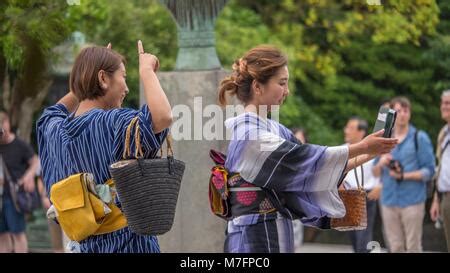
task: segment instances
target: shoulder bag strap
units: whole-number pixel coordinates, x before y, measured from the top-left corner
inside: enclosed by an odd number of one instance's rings
[[[440,195],[438,191],[438,185],[437,185],[441,170],[441,158],[444,152],[449,145],[450,141],[447,141],[447,142],[443,148],[441,148],[442,142],[446,137],[445,128],[446,127],[442,128],[440,132],[439,132],[437,145],[436,150],[436,156],[438,165],[437,166],[437,170],[433,178],[433,195],[436,193],[438,194],[438,198],[440,201]]]
[[[12,176],[11,176],[7,166],[3,159],[1,160],[2,166],[2,167],[4,174],[4,181],[5,179],[7,184],[8,183],[10,194],[13,201],[15,207],[17,211],[20,211],[17,204],[17,192],[18,184],[13,182],[13,180]]]
[[[359,179],[357,173],[357,167],[356,167],[353,169],[355,178],[356,180],[358,190],[364,190],[364,171],[363,167],[364,163],[360,165],[361,173],[361,184],[359,183]],[[355,165],[357,165],[357,155],[355,158]]]

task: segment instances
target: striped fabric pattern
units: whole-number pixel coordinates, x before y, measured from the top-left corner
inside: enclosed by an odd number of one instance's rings
[[[227,253],[290,253],[294,252],[294,247],[293,228],[292,221],[284,217],[279,213],[271,213],[267,214],[252,214],[240,216],[228,222],[227,233],[224,250]]]
[[[229,145],[225,166],[229,172],[240,173],[241,177],[248,182],[263,188],[268,191],[273,203],[284,217],[291,219],[299,218],[304,224],[324,228],[329,228],[329,217],[343,217],[345,213],[345,208],[338,194],[338,183],[342,180],[348,157],[348,146],[329,147],[306,144],[302,144],[296,140],[291,131],[277,122],[269,119],[264,119],[253,113],[245,113],[225,121],[225,126],[231,130],[232,139]],[[278,233],[288,234],[292,230],[277,230]],[[229,224],[229,228],[234,228],[233,224]]]
[[[108,168],[110,164],[122,159],[124,148],[126,129],[132,119],[137,116],[140,127],[142,149],[146,158],[154,158],[167,134],[168,130],[155,135],[152,129],[151,114],[146,104],[139,110],[141,111],[123,108],[110,110],[94,109],[77,117],[69,112],[63,104],[56,104],[45,109],[37,124],[37,133],[43,180],[48,194],[53,184],[73,174],[84,172],[88,172],[94,175],[96,183],[103,183],[111,177]],[[139,236],[133,233],[127,228],[115,232],[117,236],[112,241],[110,235],[92,236],[81,242],[81,251],[86,252],[98,251],[103,252],[140,252],[153,251],[160,252],[156,237],[148,236]],[[136,154],[134,147],[134,131],[131,136],[132,157]],[[128,245],[122,242],[129,241]]]
[[[159,253],[160,251],[158,241],[156,236],[144,236],[136,234],[130,231],[128,227],[119,230],[111,233],[95,236],[93,236],[87,240],[83,241],[80,245],[80,252],[85,253],[108,253],[112,252],[119,253]]]

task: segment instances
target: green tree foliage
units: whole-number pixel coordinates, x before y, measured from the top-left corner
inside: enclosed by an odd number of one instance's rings
[[[428,40],[428,48],[423,54],[426,65],[432,69],[432,76],[427,84],[428,90],[433,96],[432,104],[422,103],[423,109],[427,110],[429,119],[425,121],[426,123],[424,128],[430,128],[432,133],[433,141],[435,141],[440,128],[443,126],[444,122],[440,118],[440,112],[438,106],[439,101],[442,91],[450,89],[450,26],[450,1],[440,0],[436,2],[438,3],[440,11],[440,20],[437,27],[438,35]]]
[[[175,22],[173,21],[169,12],[155,0],[141,0],[125,1],[115,0],[111,1],[107,0],[100,0],[96,1],[83,1],[81,5],[70,7],[71,22],[77,29],[85,34],[87,41],[94,44],[106,46],[108,42],[112,42],[112,48],[118,52],[125,56],[127,62],[126,66],[127,72],[127,81],[130,92],[125,101],[125,106],[130,106],[137,107],[139,102],[139,82],[138,67],[137,40],[142,40],[145,51],[156,55],[160,60],[160,70],[169,70],[173,68],[177,52],[177,35]]]
[[[260,44],[272,44],[281,48],[289,58],[291,96],[281,109],[281,121],[288,126],[305,126],[313,142],[323,144],[336,144],[342,142],[342,128],[348,116],[359,115],[369,120],[371,124],[382,101],[395,95],[406,95],[413,101],[413,122],[420,128],[431,132],[433,138],[441,125],[438,106],[440,91],[449,87],[450,35],[450,2],[443,0],[391,0],[381,1],[382,5],[368,5],[368,1],[355,1],[289,0],[271,1],[231,0],[218,18],[216,28],[217,52],[224,68],[229,70],[233,61],[253,46]],[[130,94],[127,98],[126,105],[136,107],[138,103],[138,59],[136,53],[136,40],[141,39],[147,52],[157,55],[161,61],[161,70],[172,70],[177,53],[176,26],[169,13],[157,0],[108,1],[104,0],[93,1],[83,0],[80,5],[70,6],[64,1],[23,0],[0,1],[0,78],[2,82],[2,103],[11,113],[24,106],[14,105],[28,97],[36,97],[36,89],[44,90],[50,80],[47,67],[53,59],[51,48],[60,43],[74,30],[83,31],[89,43],[105,46],[110,41],[113,48],[126,57]],[[16,93],[11,90],[19,90],[14,100],[5,100],[5,95]],[[47,79],[38,84],[35,79]],[[22,88],[20,84],[31,88]]]
[[[233,62],[241,56],[249,49],[259,44],[276,44],[277,40],[273,36],[269,28],[265,25],[260,16],[250,9],[241,7],[236,1],[232,1],[227,5],[225,6],[216,22],[216,42],[217,52],[221,61],[222,65],[225,69],[230,69]]]
[[[368,5],[366,1],[318,1],[314,0],[298,1],[289,0],[275,1],[259,1],[241,0],[239,4],[256,12],[271,31],[272,36],[281,42],[290,59],[289,65],[293,84],[291,89],[295,96],[300,96],[313,114],[318,115],[324,124],[324,133],[331,132],[330,138],[337,142],[342,141],[342,129],[348,117],[355,115],[365,117],[373,126],[374,118],[381,102],[396,95],[406,95],[413,101],[413,122],[421,128],[434,133],[438,110],[439,94],[433,87],[433,76],[435,69],[435,63],[424,57],[437,33],[436,26],[439,21],[439,8],[436,2],[432,0],[398,1],[400,0],[385,1],[379,6]],[[295,124],[308,123],[296,115],[289,113],[285,122]],[[305,126],[309,130],[316,130],[311,127]],[[296,108],[290,105],[289,109]],[[318,141],[312,137],[313,142]]]
[[[47,93],[52,80],[49,71],[50,64],[53,59],[52,48],[63,41],[70,32],[70,27],[66,24],[65,11],[67,4],[63,1],[27,0],[2,0],[0,4],[0,99],[1,107],[10,114],[13,127],[17,127],[19,136],[29,142],[31,133],[33,113],[39,109]]]

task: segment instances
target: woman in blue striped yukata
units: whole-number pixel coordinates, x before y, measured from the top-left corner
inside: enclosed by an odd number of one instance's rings
[[[70,92],[55,104],[45,109],[37,124],[38,142],[44,183],[48,194],[53,184],[71,175],[79,173],[93,173],[96,183],[103,183],[111,178],[108,166],[121,159],[124,149],[126,130],[132,119],[138,117],[142,150],[146,158],[155,157],[168,132],[168,128],[172,122],[171,107],[155,73],[159,65],[158,59],[154,55],[144,52],[141,41],[138,41],[139,71],[144,90],[146,104],[139,110],[120,108],[129,91],[126,82],[126,72],[124,64],[124,58],[109,47],[89,47],[82,50],[76,58],[70,77]],[[79,252],[120,252],[147,253],[160,251],[156,236],[144,236],[133,233],[127,226],[105,234],[91,236],[79,242]]]
[[[225,125],[231,132],[232,138],[229,144],[225,166],[230,178],[227,182],[230,190],[231,218],[228,222],[225,244],[225,252],[294,252],[294,245],[292,219],[300,219],[304,224],[324,229],[330,228],[330,218],[339,218],[345,216],[345,208],[338,194],[338,185],[348,171],[380,154],[389,152],[397,143],[396,139],[381,138],[383,130],[368,136],[359,143],[348,146],[329,147],[301,143],[294,136],[291,131],[279,123],[268,118],[268,113],[281,105],[289,93],[288,84],[289,75],[286,57],[276,48],[269,46],[259,46],[252,49],[232,65],[233,73],[221,82],[219,90],[219,100],[222,106],[227,105],[226,94],[235,95],[244,105],[244,113],[225,121]]]

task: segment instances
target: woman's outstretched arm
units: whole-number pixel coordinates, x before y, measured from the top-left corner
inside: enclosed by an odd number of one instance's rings
[[[346,171],[347,172],[369,161],[373,159],[378,155],[374,154],[372,155],[367,154],[356,156],[352,158],[349,158],[347,166]]]
[[[352,169],[374,158],[379,155],[383,154],[388,153],[397,145],[398,141],[397,139],[389,138],[384,138],[382,137],[384,130],[379,131],[369,135],[359,142],[355,144],[349,145],[349,150],[348,163],[345,171],[347,172]]]
[[[152,116],[153,129],[155,133],[158,133],[169,127],[172,123],[172,116],[171,107],[167,97],[160,84],[155,72],[158,69],[159,63],[158,59],[154,55],[144,52],[142,43],[139,39],[138,43],[139,63],[139,70],[140,76],[143,86],[145,99]]]

